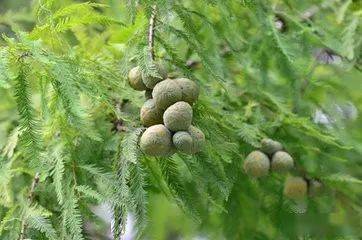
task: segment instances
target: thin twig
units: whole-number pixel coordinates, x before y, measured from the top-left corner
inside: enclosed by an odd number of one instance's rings
[[[151,16],[149,22],[148,42],[148,45],[151,59],[154,60],[154,36],[155,26],[155,22],[157,10],[156,4],[152,6],[152,11]]]
[[[30,205],[32,204],[34,197],[34,195],[35,189],[39,182],[40,177],[40,173],[38,171],[35,175],[33,180],[31,186],[28,196],[28,201]],[[23,218],[21,226],[21,230],[19,239],[22,240],[25,238],[25,233],[27,226],[27,225],[24,219]]]

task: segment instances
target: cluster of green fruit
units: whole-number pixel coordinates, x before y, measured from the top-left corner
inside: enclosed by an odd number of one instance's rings
[[[294,161],[290,154],[283,150],[283,146],[280,142],[269,139],[263,139],[261,142],[261,146],[260,150],[253,151],[247,156],[244,162],[244,170],[246,173],[248,175],[256,178],[268,175],[270,170],[274,172],[281,173],[285,173],[294,168]],[[284,186],[284,195],[290,199],[299,200],[305,198],[308,193],[312,195],[316,192],[321,188],[321,183],[316,180],[309,180],[302,177],[296,176],[288,176],[285,181]]]
[[[173,79],[167,78],[167,73],[160,65],[156,65],[158,73],[160,77],[143,76],[140,67],[135,67],[130,70],[128,77],[129,83],[132,88],[139,91],[145,91],[146,101],[140,111],[140,118],[143,126],[147,127],[140,140],[140,148],[146,154],[152,156],[170,156],[177,151],[187,154],[194,154],[200,151],[202,146],[205,141],[205,137],[202,131],[196,127],[191,125],[193,116],[192,105],[197,101],[199,94],[199,88],[196,83],[186,78],[179,78]]]

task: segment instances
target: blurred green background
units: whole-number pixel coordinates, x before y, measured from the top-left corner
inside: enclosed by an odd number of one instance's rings
[[[354,69],[349,61],[344,61],[341,65],[349,71],[340,70],[331,66],[339,61],[340,56],[334,53],[326,52],[324,48],[315,48],[316,55],[321,64],[313,70],[313,75],[309,79],[312,83],[312,91],[305,93],[309,103],[301,103],[299,114],[310,119],[335,133],[346,145],[353,146],[354,151],[348,152],[335,149],[335,158],[339,163],[329,167],[337,171],[346,172],[358,178],[362,177],[361,165],[362,143],[362,124],[360,113],[362,106],[362,94],[361,70]],[[149,222],[145,235],[152,239],[162,240],[193,239],[197,240],[208,239],[226,239],[222,235],[222,230],[225,226],[225,219],[233,222],[232,216],[221,218],[225,209],[215,210],[215,214],[210,213],[209,222],[205,222],[200,227],[173,203],[169,202],[158,190],[150,192],[149,201]],[[348,238],[349,234],[355,234],[362,222],[360,205],[351,211],[356,214],[350,215],[339,202],[335,206],[334,212],[330,212],[329,199],[328,195],[321,198],[319,202],[311,206],[319,209],[319,216],[314,219],[313,213],[305,215],[297,215],[291,220],[292,224],[302,223],[307,228],[316,233],[333,232],[333,226],[340,226],[345,235],[339,239],[358,239],[354,237]],[[0,35],[14,36],[12,28],[17,31],[31,31],[35,25],[34,1],[28,0],[0,0]],[[247,188],[254,183],[239,182],[233,189],[233,197],[237,196],[235,202],[231,202],[229,206],[241,215],[251,217],[248,219],[239,220],[246,232],[263,227],[263,232],[274,234],[275,230],[268,219],[257,219],[253,210],[259,205],[247,196],[237,190]],[[17,123],[15,103],[7,100],[10,93],[0,88],[0,149],[4,146],[10,131]],[[92,239],[111,239],[109,234],[110,218],[107,206],[93,206],[94,212],[103,217],[105,223],[95,226],[85,223]],[[122,48],[128,37],[134,33],[137,24],[144,25],[146,20],[139,16],[135,26],[127,28],[122,32],[110,31],[112,36],[104,36],[110,49]],[[315,175],[325,170],[313,160],[318,157],[323,160],[334,157],[333,149],[324,155],[310,148],[306,153],[299,156],[304,162],[304,167]],[[283,74],[273,72],[269,80],[274,83],[268,90],[291,98],[295,93],[285,86],[290,84]],[[112,0],[96,2],[107,4],[112,7],[106,9],[104,13],[120,20],[128,21],[123,13],[127,10],[119,3],[124,1]],[[316,17],[316,21],[322,25],[330,35],[337,36],[341,31],[335,22],[334,13],[326,16]],[[299,141],[295,146],[292,141],[300,139],[299,132],[294,132],[292,123],[285,132],[277,132],[279,138],[289,138],[289,146],[292,151],[297,152],[304,147]],[[232,58],[228,74],[232,74],[231,78],[237,78],[236,83],[244,87],[251,78],[245,80],[244,72],[240,72],[239,65]],[[223,99],[231,106],[239,107],[239,96],[240,88],[234,89],[232,83],[225,83],[231,93],[230,99]],[[297,6],[301,12],[314,4],[319,4],[323,1],[280,1],[287,5]],[[277,216],[284,219],[280,221],[280,225],[286,224],[292,213],[282,212]],[[126,239],[133,239],[132,224],[132,215],[130,215]],[[93,53],[97,52],[97,43],[90,43],[84,48]],[[257,40],[251,50],[268,47]],[[208,76],[203,72],[195,72],[208,85]],[[220,96],[222,91],[214,86],[209,88],[213,90],[212,94]],[[83,1],[63,0],[58,3],[63,6],[68,4]],[[246,29],[244,34],[253,36],[258,29]],[[203,42],[214,41],[207,33],[201,32],[204,37]],[[359,185],[350,187],[357,193],[353,197],[359,196],[361,190]],[[194,55],[185,53],[191,62],[200,60]],[[210,12],[210,18],[221,17],[216,13]],[[271,183],[261,182],[272,189],[276,189]],[[252,99],[245,108],[254,108]],[[185,44],[179,44],[179,49],[186,50]],[[262,118],[257,111],[254,117],[258,120]],[[121,51],[113,50],[112,55],[117,56]],[[312,65],[310,62],[301,60],[301,64]],[[74,36],[69,34],[69,42],[73,41]],[[362,55],[358,48],[355,55]],[[275,199],[262,199],[267,202]],[[261,236],[252,239],[265,239]],[[4,43],[0,38],[0,47]],[[329,82],[325,85],[318,82]],[[317,221],[325,221],[327,218],[329,223]],[[345,78],[347,82],[339,81]],[[279,1],[272,1],[276,5]],[[256,189],[260,186],[252,189],[249,193]],[[277,69],[279,66],[271,66]],[[254,223],[250,219],[256,219]],[[300,44],[301,48],[306,47]]]

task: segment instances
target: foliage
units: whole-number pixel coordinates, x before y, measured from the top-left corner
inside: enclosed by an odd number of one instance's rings
[[[23,239],[89,239],[89,223],[101,228],[100,220],[92,210],[94,205],[105,204],[111,206],[113,233],[116,240],[124,233],[128,213],[135,215],[138,237],[142,239],[166,239],[162,234],[155,236],[155,223],[173,225],[166,218],[185,222],[184,226],[171,226],[177,234],[187,238],[201,234],[213,239],[336,239],[343,236],[357,239],[361,234],[361,189],[362,122],[358,113],[362,110],[361,57],[361,4],[357,1],[282,1],[270,0],[134,1],[77,1],[36,0],[23,2],[24,9],[1,10],[0,23],[0,142],[0,239],[18,239],[24,231]],[[205,133],[206,141],[203,151],[193,156],[178,154],[168,158],[148,158],[139,151],[138,140],[143,131],[140,123],[139,112],[144,96],[127,86],[127,72],[138,64],[145,75],[157,76],[155,63],[150,57],[147,42],[148,23],[154,4],[157,8],[155,35],[155,57],[167,66],[170,76],[185,76],[197,82],[201,89],[200,99],[194,108],[194,124]],[[273,174],[259,180],[250,179],[241,169],[246,154],[259,147],[263,136],[279,140],[297,162],[297,174],[309,179],[320,179],[325,189],[320,196],[308,198],[305,203],[295,203],[283,197],[283,184],[286,176]],[[4,6],[14,7],[14,1],[5,0]],[[38,172],[41,180],[32,189]],[[283,24],[281,29],[276,24],[277,20]]]

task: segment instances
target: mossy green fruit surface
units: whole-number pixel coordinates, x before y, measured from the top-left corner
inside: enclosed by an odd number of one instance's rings
[[[171,133],[164,125],[160,124],[149,127],[146,130],[142,135],[140,141],[140,147],[143,152],[148,155],[153,156],[169,156],[171,151],[172,151],[172,138]]]
[[[128,80],[130,85],[134,90],[141,91],[146,90],[147,87],[146,87],[144,83],[143,83],[141,70],[139,66],[132,68],[129,72],[128,76]]]
[[[293,168],[294,164],[294,160],[293,159],[289,154],[289,153],[282,151],[277,151],[277,152],[273,154],[272,160],[271,163],[271,167],[272,171],[281,172],[285,172]]]
[[[161,109],[165,109],[171,105],[179,101],[181,101],[182,97],[182,94],[181,89],[177,83],[173,80],[169,79],[167,79],[163,81],[158,83],[153,90],[152,95],[154,100],[155,100],[157,107]]]
[[[267,155],[260,151],[252,151],[246,158],[243,165],[245,171],[247,175],[254,177],[261,177],[267,175],[269,171],[270,167],[270,163],[269,159]]]
[[[162,122],[162,111],[156,107],[155,101],[152,99],[150,99],[146,101],[141,108],[140,113],[140,118],[143,125],[144,126],[148,127],[154,125],[163,123]]]
[[[188,132],[191,136],[193,141],[192,149],[192,153],[194,154],[200,151],[205,143],[205,136],[203,132],[201,130],[194,126],[190,126],[188,130]]]
[[[170,130],[174,132],[179,131],[187,131],[190,126],[192,121],[193,111],[192,113],[192,108],[187,102],[179,101],[181,102],[176,102],[176,103],[167,108],[163,115],[163,120],[166,127]]]
[[[193,104],[197,101],[199,94],[199,87],[195,82],[190,80],[191,79],[183,78],[178,78],[174,80],[177,82],[181,89],[182,95],[182,101],[188,102],[191,106]]]
[[[289,198],[294,200],[298,200],[302,199],[306,196],[308,188],[307,183],[304,178],[300,177],[288,176],[285,182],[283,194]]]
[[[191,135],[188,132],[184,131],[178,131],[180,132],[176,132],[173,136],[173,143],[176,149],[182,153],[191,154],[193,149],[193,139]]]
[[[156,71],[158,76],[143,76],[143,82],[145,86],[149,89],[153,89],[154,88],[156,84],[160,82],[166,78],[167,78],[167,72],[165,68],[162,64],[158,63],[155,64],[156,68]]]
[[[265,153],[270,155],[273,154],[278,151],[282,150],[283,148],[282,144],[280,142],[272,140],[273,139],[263,138],[261,142],[261,148],[260,150]]]

